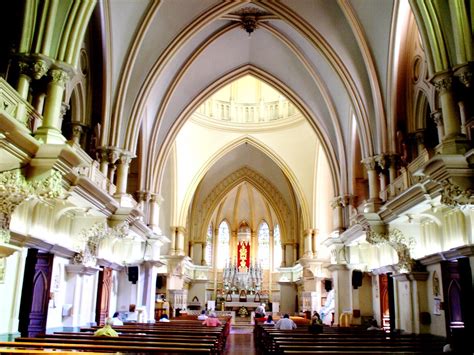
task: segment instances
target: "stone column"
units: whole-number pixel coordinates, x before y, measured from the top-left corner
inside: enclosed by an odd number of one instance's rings
[[[436,75],[433,80],[436,89],[439,93],[440,102],[445,133],[438,152],[442,154],[464,154],[468,146],[468,142],[462,134],[461,129],[459,109],[454,93],[453,86],[453,76],[449,73],[441,73]]]
[[[313,229],[312,234],[312,244],[313,258],[316,258],[317,256],[317,236],[319,232],[319,230],[317,229]]]
[[[425,138],[425,134],[424,130],[419,130],[415,132],[415,137],[417,145],[417,153],[418,155],[422,154],[422,153],[425,148],[425,144],[424,140]]]
[[[331,265],[327,268],[332,274],[334,293],[335,306],[334,313],[334,323],[335,325],[339,324],[339,319],[344,310],[348,309],[352,309],[351,295],[352,291],[351,278],[351,273],[349,269],[346,265],[339,265]]]
[[[23,99],[28,100],[29,90],[30,85],[32,78],[31,80],[31,75],[30,66],[28,63],[20,61],[18,64],[19,68],[19,74],[17,86],[17,90],[19,94]]]
[[[362,162],[366,169],[368,177],[369,189],[369,199],[366,204],[365,212],[373,212],[377,211],[380,204],[379,191],[379,185],[376,168],[377,164],[376,157],[368,157],[362,160]]]
[[[388,197],[385,190],[387,186],[387,174],[388,160],[388,156],[385,154],[380,154],[376,156],[376,160],[378,165],[380,169],[379,178],[380,190],[383,194],[383,200],[387,200]]]
[[[109,147],[108,149],[107,147],[108,161],[108,166],[109,164],[108,170],[109,176],[108,176],[110,183],[114,184],[115,172],[117,168],[115,164],[118,160],[120,156],[120,154],[119,150],[115,148]]]
[[[258,245],[257,234],[255,231],[251,230],[251,251],[250,256],[251,260],[254,260],[258,262],[257,257]]]
[[[230,260],[236,260],[237,258],[238,253],[237,249],[238,243],[238,234],[237,230],[232,230],[231,232],[231,236],[230,245],[231,251]]]
[[[175,255],[177,255],[181,256],[185,255],[184,247],[186,246],[184,245],[185,239],[185,235],[186,231],[185,227],[178,226],[177,228],[176,226],[175,239],[175,248],[176,252]]]
[[[151,194],[150,198],[149,223],[150,227],[153,231],[159,235],[162,235],[162,232],[159,226],[159,218],[160,206],[161,204],[164,200],[162,196],[158,194]]]
[[[100,170],[105,177],[109,176],[108,175],[108,164],[109,166],[108,157],[109,157],[108,152],[106,147],[98,147],[96,151],[96,158],[98,161],[100,165]]]
[[[444,129],[443,121],[442,116],[442,112],[439,110],[435,110],[430,114],[437,127],[438,135],[439,142],[441,143],[443,139],[445,134]]]
[[[177,227],[170,227],[171,231],[171,237],[170,235],[171,242],[169,255],[177,255],[176,253],[176,249],[177,231]]]
[[[147,313],[147,318],[143,321],[153,323],[156,321],[155,316],[156,286],[156,279],[158,272],[158,268],[154,264],[149,262],[143,263],[144,275],[143,300],[142,304],[145,305]]]
[[[395,154],[391,154],[388,156],[389,162],[388,170],[389,174],[389,181],[390,187],[389,194],[390,198],[395,196],[395,186],[393,185],[397,177],[397,168],[399,160],[399,155]]]
[[[313,230],[311,229],[305,229],[303,233],[303,256],[308,258],[312,258],[313,254],[312,245],[312,236]]]
[[[343,207],[343,201],[341,197],[342,196],[338,196],[333,199],[331,203],[331,207],[333,210],[333,234],[337,234],[338,235],[342,232],[344,228]]]
[[[133,157],[132,157],[131,153],[127,152],[122,152],[119,157],[117,167],[117,190],[116,195],[120,196],[121,195],[127,194],[127,189],[128,173],[130,164]]]
[[[69,80],[69,75],[63,69],[53,69],[49,71],[51,79],[48,84],[47,89],[43,117],[43,123],[41,127],[39,127],[36,133],[35,138],[49,144],[64,144],[65,139],[61,132],[61,123],[62,119],[61,110],[62,106],[61,105],[66,82]]]

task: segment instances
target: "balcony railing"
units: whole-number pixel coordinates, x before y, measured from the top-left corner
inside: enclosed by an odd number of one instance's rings
[[[0,77],[0,113],[1,113],[23,126],[31,133],[35,133],[36,129],[42,124],[42,116],[35,110],[31,104],[20,96],[17,91],[10,86],[4,79]]]

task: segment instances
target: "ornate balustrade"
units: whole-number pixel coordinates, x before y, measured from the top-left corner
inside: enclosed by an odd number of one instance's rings
[[[414,174],[419,170],[431,159],[432,155],[430,152],[424,149],[416,158],[405,167],[400,168],[400,175],[380,193],[381,198],[385,200],[390,196],[390,191],[393,191],[392,198],[396,197],[401,193],[422,180],[423,178]]]
[[[41,127],[42,120],[42,116],[34,109],[32,105],[21,97],[16,90],[11,87],[3,78],[0,78],[0,113],[1,113],[28,129],[33,134],[40,125]]]
[[[109,180],[99,169],[99,163],[88,156],[87,157],[88,164],[84,166],[77,167],[74,169],[77,174],[88,178],[97,186],[102,189],[106,191],[111,195],[114,195],[116,191],[116,186],[112,183]],[[86,156],[86,154],[83,155]]]
[[[291,102],[287,100],[281,100],[269,102],[255,103],[233,103],[225,101],[209,99],[200,106],[197,111],[198,114],[217,120],[228,122],[243,123],[261,123],[268,122],[280,119],[285,119],[297,114],[297,110]]]

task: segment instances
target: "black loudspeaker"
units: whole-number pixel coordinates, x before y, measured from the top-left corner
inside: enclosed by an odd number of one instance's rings
[[[138,266],[132,266],[128,267],[128,280],[134,284],[138,281],[138,274],[139,270]]]
[[[332,290],[332,280],[328,279],[327,278],[324,282],[324,286],[327,293],[328,292]]]
[[[359,270],[353,270],[352,275],[352,285],[354,289],[358,289],[358,287],[362,286],[363,272]]]

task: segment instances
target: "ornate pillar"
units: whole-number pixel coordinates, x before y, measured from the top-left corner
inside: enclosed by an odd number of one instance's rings
[[[338,196],[333,199],[331,203],[331,207],[333,210],[333,230],[332,234],[336,234],[338,235],[342,232],[344,228],[343,207],[343,201],[341,197],[342,196]]]
[[[368,157],[362,160],[362,162],[366,169],[368,177],[369,189],[369,199],[366,204],[364,212],[373,212],[377,211],[380,203],[379,192],[379,185],[378,181],[376,168],[377,164],[376,157]]]
[[[468,142],[462,134],[461,129],[459,109],[454,93],[453,86],[453,78],[451,73],[440,73],[435,76],[433,80],[436,89],[439,93],[439,97],[445,133],[438,152],[442,154],[464,154],[469,145]]]
[[[131,153],[127,152],[121,152],[118,160],[117,169],[117,190],[116,195],[120,196],[121,195],[127,194],[127,189],[128,173],[130,164],[133,157]]]
[[[231,236],[230,245],[231,251],[230,260],[237,260],[237,256],[238,252],[237,250],[238,242],[238,234],[237,230],[232,230],[231,232]]]
[[[349,268],[345,265],[336,264],[338,265],[331,265],[327,268],[332,274],[333,287],[335,292],[334,299],[334,325],[339,324],[339,319],[344,310],[348,309],[352,309],[351,293],[352,293],[351,277],[351,272]]]
[[[260,261],[256,259],[258,258],[257,257],[258,245],[257,234],[255,231],[251,230],[251,251],[250,260]]]
[[[175,255],[181,256],[185,255],[184,247],[185,247],[184,243],[185,239],[185,235],[186,231],[185,227],[177,226],[179,227],[175,227]]]
[[[108,169],[109,176],[108,176],[110,183],[114,184],[115,172],[117,168],[116,165],[115,165],[120,156],[120,154],[119,150],[115,148],[109,147],[108,149],[107,147],[108,163],[109,166]]]
[[[445,134],[444,129],[443,121],[442,117],[442,113],[440,110],[436,110],[430,113],[431,116],[436,125],[438,133],[438,138],[440,143],[441,143],[443,139]]]
[[[18,64],[19,68],[19,74],[17,86],[17,90],[19,94],[23,99],[28,100],[29,89],[32,78],[31,77],[30,65],[28,63],[20,61]]]
[[[106,147],[98,147],[96,151],[96,158],[98,161],[100,165],[100,170],[106,178],[108,175],[108,164],[109,166],[108,157],[108,152]]]
[[[388,168],[389,176],[389,185],[390,183],[389,197],[391,197],[395,196],[395,186],[393,185],[397,177],[397,168],[399,160],[399,155],[395,154],[391,154],[388,156],[389,164]]]
[[[313,230],[311,229],[305,229],[303,233],[303,256],[308,258],[312,258],[313,254],[312,245],[312,236]]]
[[[316,258],[317,256],[317,236],[319,232],[319,230],[317,229],[313,229],[312,234],[312,244],[313,258]]]
[[[161,204],[164,200],[162,196],[158,194],[151,194],[150,202],[149,219],[149,225],[152,230],[159,235],[163,234],[159,226],[159,218],[160,206]]]
[[[388,156],[385,154],[380,154],[376,156],[376,160],[380,169],[379,178],[380,190],[383,194],[383,200],[387,200],[388,196],[387,196],[385,191],[387,184],[387,174],[388,160]]]
[[[69,76],[67,72],[61,69],[52,69],[49,73],[51,78],[48,84],[47,89],[43,117],[43,123],[41,127],[39,127],[36,133],[35,138],[49,144],[61,144],[65,142],[65,139],[61,132],[61,125],[62,117],[61,113],[62,105],[61,105],[66,82],[69,80]]]

